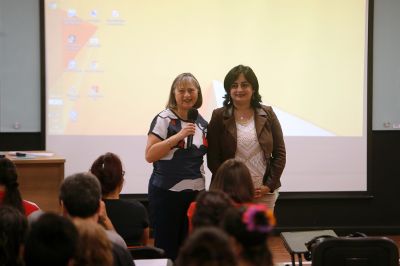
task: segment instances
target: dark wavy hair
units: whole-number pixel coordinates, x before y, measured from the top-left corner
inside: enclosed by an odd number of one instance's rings
[[[24,265],[20,256],[21,246],[25,244],[26,239],[28,231],[28,224],[27,219],[25,215],[15,208],[11,206],[0,206],[0,265]]]
[[[224,163],[220,165],[211,183],[210,187],[210,191],[217,190],[221,190],[228,194],[236,203],[245,203],[252,202],[254,198],[255,192],[254,186],[249,169],[247,167],[244,163],[239,161],[235,159],[227,159]]]
[[[194,76],[193,74],[189,73],[182,73],[175,78],[171,86],[169,97],[166,107],[172,109],[176,108],[177,105],[174,92],[175,90],[181,83],[186,82],[190,82],[194,84],[198,91],[198,97],[196,102],[193,108],[197,109],[201,107],[202,105],[203,99],[200,85],[198,81]]]
[[[102,191],[103,197],[105,197],[112,192],[116,190],[119,185],[123,182],[123,176],[124,174],[121,160],[115,153],[108,152],[103,155],[99,156],[93,163],[89,171],[96,176],[100,182]]]
[[[259,85],[258,80],[253,70],[249,66],[239,65],[233,68],[229,71],[225,77],[224,82],[224,86],[226,93],[224,97],[224,101],[223,104],[225,107],[229,107],[233,105],[232,100],[230,96],[230,92],[232,84],[237,80],[240,74],[243,74],[245,78],[251,85],[253,89],[253,95],[250,103],[253,108],[257,108],[261,107],[261,100],[262,102],[261,96],[259,93]]]
[[[212,191],[204,191],[199,194],[196,199],[196,208],[192,219],[193,229],[197,229],[201,227],[208,226],[219,226],[220,223],[226,211],[230,208],[234,208],[233,202],[231,198],[225,192],[217,190]]]
[[[19,187],[17,170],[15,165],[10,159],[6,158],[0,158],[0,185],[4,185],[6,189],[5,192],[5,196],[3,201],[0,205],[9,205],[14,207],[20,211],[25,215],[25,211],[23,206],[22,199],[20,192],[18,188]]]
[[[32,266],[41,265],[45,266],[50,265],[62,265],[67,266],[69,263],[75,256],[78,243],[78,232],[71,220],[55,213],[48,212],[41,215],[38,220],[32,223],[31,228],[26,241],[24,256],[25,266]]]
[[[174,265],[179,266],[235,266],[238,264],[234,251],[227,234],[217,227],[204,227],[198,229],[186,239],[184,244],[180,250],[178,257],[174,264]]]
[[[253,265],[260,265],[271,266],[273,265],[272,258],[272,254],[268,246],[267,239],[275,223],[275,218],[271,216],[272,212],[267,209],[265,205],[253,204],[254,205],[245,206],[228,210],[222,222],[223,229],[239,243],[241,244],[242,248],[241,258]]]

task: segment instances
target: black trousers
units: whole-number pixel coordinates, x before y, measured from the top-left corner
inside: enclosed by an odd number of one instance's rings
[[[178,254],[180,248],[188,233],[188,225],[187,210],[191,202],[195,201],[195,199],[199,191],[188,190],[177,192],[161,189],[152,185],[149,185],[149,204],[150,220],[153,228],[154,236],[154,244],[156,247],[164,249],[168,258],[175,260]]]

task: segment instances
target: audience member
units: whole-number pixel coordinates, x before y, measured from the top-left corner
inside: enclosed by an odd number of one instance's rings
[[[219,190],[223,191],[229,195],[235,203],[241,204],[244,203],[249,203],[253,202],[255,193],[254,187],[249,170],[244,163],[235,159],[229,159],[223,162],[217,171],[211,183],[210,187],[210,191]]]
[[[227,234],[220,229],[215,227],[203,227],[195,230],[186,240],[180,251],[177,259],[174,266],[238,266],[235,254]]]
[[[221,221],[226,210],[235,206],[232,200],[227,194],[222,191],[215,190],[213,191],[206,191],[202,192],[197,196],[196,201],[191,204],[188,210],[189,226],[189,230],[190,232],[195,229],[206,226],[214,226],[218,227]]]
[[[99,179],[101,186],[103,200],[105,204],[107,213],[115,229],[123,238],[128,246],[141,245],[145,245],[148,243],[149,235],[149,222],[146,208],[139,201],[132,199],[120,199],[120,193],[123,187],[124,179],[123,177],[125,173],[123,170],[121,159],[116,154],[110,153],[106,153],[106,154],[99,156],[92,165],[90,171]]]
[[[25,243],[26,238],[28,230],[28,224],[25,215],[15,208],[11,206],[1,206],[0,209],[0,265],[8,265],[23,266],[22,250]]]
[[[26,200],[22,200],[20,192],[18,188],[19,187],[17,170],[15,165],[10,159],[6,158],[0,158],[0,207],[4,205],[10,205],[14,207],[20,211],[27,216],[36,211],[40,208],[34,203]]]
[[[68,266],[73,265],[75,255],[78,242],[78,233],[73,223],[68,219],[53,213],[44,213],[31,225],[31,229],[28,235],[25,247],[24,258],[26,266],[55,266],[53,265],[62,266]]]
[[[101,187],[97,178],[92,173],[77,173],[64,179],[61,185],[59,197],[64,216],[65,215],[71,217],[74,221],[79,220],[83,220],[97,224],[99,221],[106,229],[107,236],[111,241],[113,245],[114,265],[133,265],[133,261],[127,249],[126,243],[124,241],[113,229],[112,224],[107,215],[104,203],[101,199]]]
[[[254,205],[249,205],[231,209],[227,211],[223,221],[222,226],[227,233],[234,238],[234,245],[240,266],[256,266],[260,265],[267,266],[272,266],[273,262],[272,255],[267,243],[268,236],[275,224],[275,219],[271,210],[270,210],[263,204],[252,204]]]
[[[74,266],[109,266],[113,265],[113,260],[112,245],[105,232],[101,225],[86,221],[82,220],[75,220],[74,223],[77,228],[79,235],[79,239],[76,257]]]

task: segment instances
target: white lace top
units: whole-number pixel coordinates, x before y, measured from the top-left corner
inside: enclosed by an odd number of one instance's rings
[[[244,162],[249,169],[252,177],[255,188],[259,188],[262,184],[263,176],[265,172],[266,168],[266,161],[262,150],[259,144],[257,137],[255,126],[254,117],[245,123],[236,122],[237,132],[237,147],[235,157],[238,160]]]

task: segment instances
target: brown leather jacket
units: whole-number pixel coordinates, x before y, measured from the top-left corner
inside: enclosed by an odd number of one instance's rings
[[[270,188],[271,192],[281,186],[280,178],[286,163],[286,153],[282,130],[279,121],[271,107],[262,105],[262,108],[255,108],[255,125],[259,143],[267,162],[267,168],[264,176],[263,183]],[[237,146],[237,133],[235,119],[233,113],[233,107],[223,107],[214,110],[207,131],[208,146],[207,159],[207,165],[214,176],[219,166],[227,159],[234,158]]]

